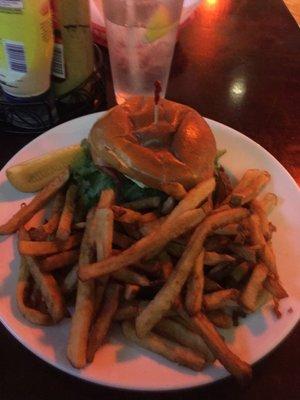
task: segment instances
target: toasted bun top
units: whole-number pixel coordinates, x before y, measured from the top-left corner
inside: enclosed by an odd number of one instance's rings
[[[178,198],[182,197],[186,189],[191,189],[195,184],[212,176],[214,171],[214,161],[216,154],[216,145],[214,137],[209,127],[203,118],[193,109],[184,105],[163,99],[159,103],[159,121],[157,125],[153,123],[154,114],[153,99],[149,97],[134,97],[122,104],[114,107],[102,118],[97,121],[92,128],[89,137],[93,160],[98,165],[108,165],[128,176],[143,183],[148,186],[159,189]]]

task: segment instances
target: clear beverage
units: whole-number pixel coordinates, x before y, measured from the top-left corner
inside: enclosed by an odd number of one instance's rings
[[[129,97],[136,95],[153,95],[154,81],[159,80],[162,86],[162,96],[165,95],[176,38],[178,25],[182,7],[182,0],[165,0],[161,1],[149,0],[104,0],[104,8],[108,43],[115,95],[119,104]]]

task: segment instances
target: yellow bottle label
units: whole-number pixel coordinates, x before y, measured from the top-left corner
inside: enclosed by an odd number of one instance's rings
[[[9,94],[21,97],[27,97],[40,95],[49,89],[50,83],[50,72],[53,49],[53,45],[52,22],[50,4],[49,0],[0,0],[0,80],[3,90]]]

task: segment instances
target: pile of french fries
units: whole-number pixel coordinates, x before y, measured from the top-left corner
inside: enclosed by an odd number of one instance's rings
[[[271,178],[266,171],[251,169],[246,172],[236,186],[228,191],[221,201],[212,201],[217,182],[212,178],[198,184],[179,202],[170,197],[163,203],[157,196],[123,204],[116,204],[116,196],[112,189],[103,190],[97,204],[82,218],[77,199],[78,188],[70,182],[68,170],[62,173],[25,205],[5,224],[0,227],[0,234],[19,233],[19,250],[21,257],[16,297],[19,310],[28,321],[41,325],[52,325],[71,315],[71,325],[66,355],[74,367],[81,368],[92,362],[96,352],[103,344],[109,333],[112,323],[119,323],[126,338],[183,366],[199,371],[217,359],[242,383],[251,378],[251,367],[230,350],[216,328],[230,328],[249,313],[254,312],[272,298],[278,313],[278,301],[288,295],[279,280],[272,244],[272,235],[276,228],[267,219],[277,202],[277,196],[271,193],[257,197]],[[43,216],[46,206],[51,203],[51,209],[46,221]]]

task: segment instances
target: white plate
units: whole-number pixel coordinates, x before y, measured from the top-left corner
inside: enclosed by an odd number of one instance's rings
[[[16,307],[15,294],[19,258],[16,248],[16,237],[0,237],[0,317],[3,324],[19,341],[36,355],[50,364],[74,376],[97,383],[113,387],[140,390],[167,390],[192,387],[214,382],[228,375],[224,368],[219,365],[209,367],[200,373],[196,373],[167,361],[160,357],[127,342],[116,331],[110,341],[97,354],[94,362],[86,368],[80,371],[71,367],[66,358],[66,347],[70,320],[66,320],[57,326],[43,328],[35,327],[25,321]],[[255,167],[268,170],[272,176],[272,181],[266,189],[277,193],[281,202],[270,218],[277,228],[273,241],[277,256],[279,272],[284,286],[291,296],[281,302],[282,318],[276,319],[267,304],[261,312],[257,312],[245,319],[243,325],[226,333],[229,345],[240,357],[251,363],[256,362],[267,354],[283,340],[295,325],[299,317],[300,303],[300,271],[299,267],[300,251],[299,241],[300,231],[300,201],[299,190],[292,178],[276,159],[260,146],[242,134],[222,124],[208,119],[209,124],[215,135],[219,149],[226,148],[228,153],[222,158],[222,163],[230,173],[239,178],[246,169]],[[30,196],[18,192],[7,182],[4,171],[9,166],[54,149],[76,143],[88,135],[91,125],[102,115],[100,113],[83,117],[63,124],[45,133],[27,145],[9,161],[0,174],[0,223],[4,222],[18,207],[22,201]],[[294,312],[287,312],[291,307]]]

